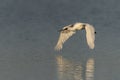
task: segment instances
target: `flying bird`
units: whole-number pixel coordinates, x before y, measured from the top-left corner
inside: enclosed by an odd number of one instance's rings
[[[94,49],[95,45],[94,43],[95,39],[95,32],[96,34],[94,27],[91,25],[87,23],[74,23],[76,24],[72,24],[64,27],[60,30],[60,35],[57,43],[55,47],[55,50],[61,50],[63,47],[63,45],[66,41],[67,40],[74,34],[77,32],[75,31],[81,30],[85,30],[86,32],[86,37],[87,43],[90,49]]]

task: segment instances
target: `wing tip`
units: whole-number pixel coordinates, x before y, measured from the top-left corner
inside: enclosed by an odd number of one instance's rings
[[[54,50],[56,51],[60,51],[62,48],[62,46],[57,46],[59,45],[55,46]]]
[[[95,45],[93,44],[91,45],[89,45],[90,50],[91,49],[94,49],[95,47]]]

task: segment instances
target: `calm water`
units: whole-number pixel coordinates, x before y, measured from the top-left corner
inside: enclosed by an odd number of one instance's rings
[[[110,1],[104,0],[65,0],[0,0],[0,80],[120,80],[120,23],[120,0],[108,0]],[[54,51],[54,47],[56,43],[59,36],[58,30],[64,26],[70,24],[74,23],[77,22],[86,22],[93,25],[95,27],[97,34],[96,33],[95,49],[91,50],[89,49],[86,42],[85,31],[76,32],[78,33],[69,39],[64,45],[63,51],[58,52]]]

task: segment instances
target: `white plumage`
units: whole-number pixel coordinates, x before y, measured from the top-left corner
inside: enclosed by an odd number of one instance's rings
[[[76,33],[77,30],[80,30],[85,29],[86,31],[86,35],[87,43],[90,49],[94,49],[95,44],[94,46],[95,36],[95,30],[93,26],[89,24],[85,23],[77,23],[63,27],[60,31],[60,36],[58,40],[56,47],[55,45],[55,50],[61,50],[63,46],[63,45],[67,39],[69,39],[72,35]]]

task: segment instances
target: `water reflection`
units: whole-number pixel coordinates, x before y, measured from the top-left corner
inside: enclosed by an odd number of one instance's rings
[[[86,80],[94,80],[94,59],[93,58],[89,58],[86,64]]]
[[[63,58],[63,56],[60,56],[60,55],[56,57],[57,65],[58,74],[59,80],[94,80],[94,63],[95,63],[93,58],[89,58],[86,63],[84,67],[82,64],[83,63],[74,62],[67,59]]]

